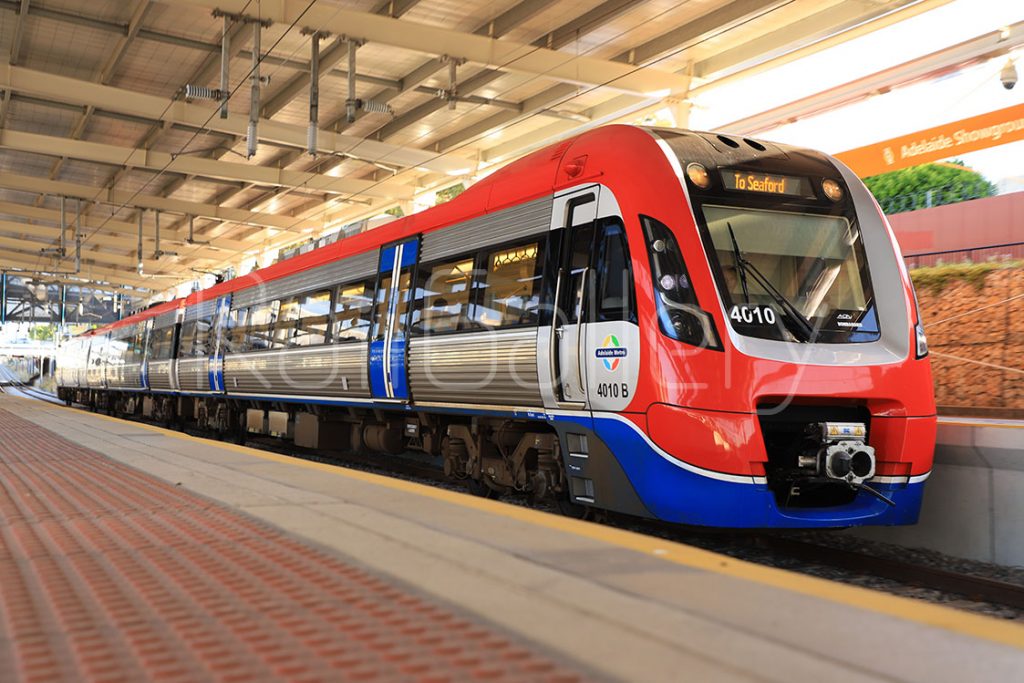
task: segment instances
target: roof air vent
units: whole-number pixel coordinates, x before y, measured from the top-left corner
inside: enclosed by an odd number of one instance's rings
[[[741,145],[735,141],[729,138],[722,135],[717,135],[718,140],[719,140],[726,145],[732,148],[737,148]]]
[[[760,151],[766,151],[766,147],[762,144],[756,141],[750,139],[744,138],[744,142],[749,146],[754,149]]]

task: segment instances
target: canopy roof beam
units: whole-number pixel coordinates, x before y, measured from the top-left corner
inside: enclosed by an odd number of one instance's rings
[[[488,67],[588,86],[599,85],[636,94],[685,89],[687,83],[674,73],[651,68],[638,70],[627,64],[592,57],[571,55],[547,48],[484,36],[357,11],[288,0],[262,3],[260,17],[288,25],[297,21],[322,31],[437,56],[444,55]],[[156,0],[175,7],[189,6],[240,14],[250,4],[250,0]]]

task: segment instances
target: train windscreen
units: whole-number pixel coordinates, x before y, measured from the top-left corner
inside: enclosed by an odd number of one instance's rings
[[[863,242],[858,226],[842,216],[770,210],[746,207],[705,204],[702,209],[714,251],[711,256],[730,322],[736,332],[749,336],[786,341],[839,343],[876,341],[880,335]]]

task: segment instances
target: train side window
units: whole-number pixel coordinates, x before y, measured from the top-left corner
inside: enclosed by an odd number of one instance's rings
[[[564,317],[564,321],[555,321],[555,325],[566,324],[577,324],[583,312],[582,301],[584,289],[584,276],[591,263],[595,230],[593,223],[573,228],[570,234],[570,241],[566,266],[569,277],[559,305],[560,317]]]
[[[498,248],[488,252],[483,262],[483,270],[478,275],[477,288],[481,290],[477,304],[473,307],[472,320],[479,326],[486,329],[497,329],[525,325],[536,325],[538,321],[542,283],[543,260],[541,256],[541,241],[533,241],[528,243]]]
[[[338,286],[334,307],[331,339],[334,343],[350,341],[366,341],[373,303],[375,280],[371,279],[366,281]]]
[[[697,346],[721,350],[721,345],[714,322],[708,313],[700,308],[678,242],[670,229],[661,222],[646,216],[640,216],[649,254],[659,325],[663,334],[671,338]]]
[[[194,356],[194,346],[196,334],[196,320],[183,322],[179,339],[179,358],[190,358]]]
[[[214,341],[213,336],[213,317],[209,316],[196,320],[196,334],[194,343],[193,354],[194,357],[205,357],[212,354]]]
[[[451,261],[420,267],[414,294],[414,300],[410,328],[412,335],[428,335],[458,330],[468,319],[474,264],[474,257],[468,256]]]
[[[227,328],[225,332],[225,353],[241,353],[247,350],[246,345],[246,331],[248,320],[249,308],[244,308],[240,309],[232,309],[227,321]]]
[[[171,359],[173,353],[174,325],[172,325],[152,331],[150,346],[150,358],[154,361],[163,361]]]
[[[309,346],[322,344],[326,342],[331,305],[331,290],[325,290],[306,294],[299,297],[299,318],[296,324],[296,329],[291,341],[291,346]]]
[[[287,348],[292,345],[292,341],[296,332],[296,325],[300,315],[300,302],[298,297],[290,297],[280,301],[274,332],[273,349]]]
[[[605,224],[597,256],[597,260],[595,268],[597,275],[596,317],[598,321],[636,321],[634,282],[627,239],[623,226],[618,222]]]
[[[276,300],[253,306],[250,316],[250,323],[248,327],[246,338],[246,350],[249,351],[270,349],[272,345],[274,326],[277,318],[280,302]]]

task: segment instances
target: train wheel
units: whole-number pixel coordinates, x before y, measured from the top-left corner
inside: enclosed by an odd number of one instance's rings
[[[470,493],[477,496],[489,499],[496,499],[500,497],[500,492],[492,488],[485,483],[477,479],[469,478],[467,481],[467,485]]]

